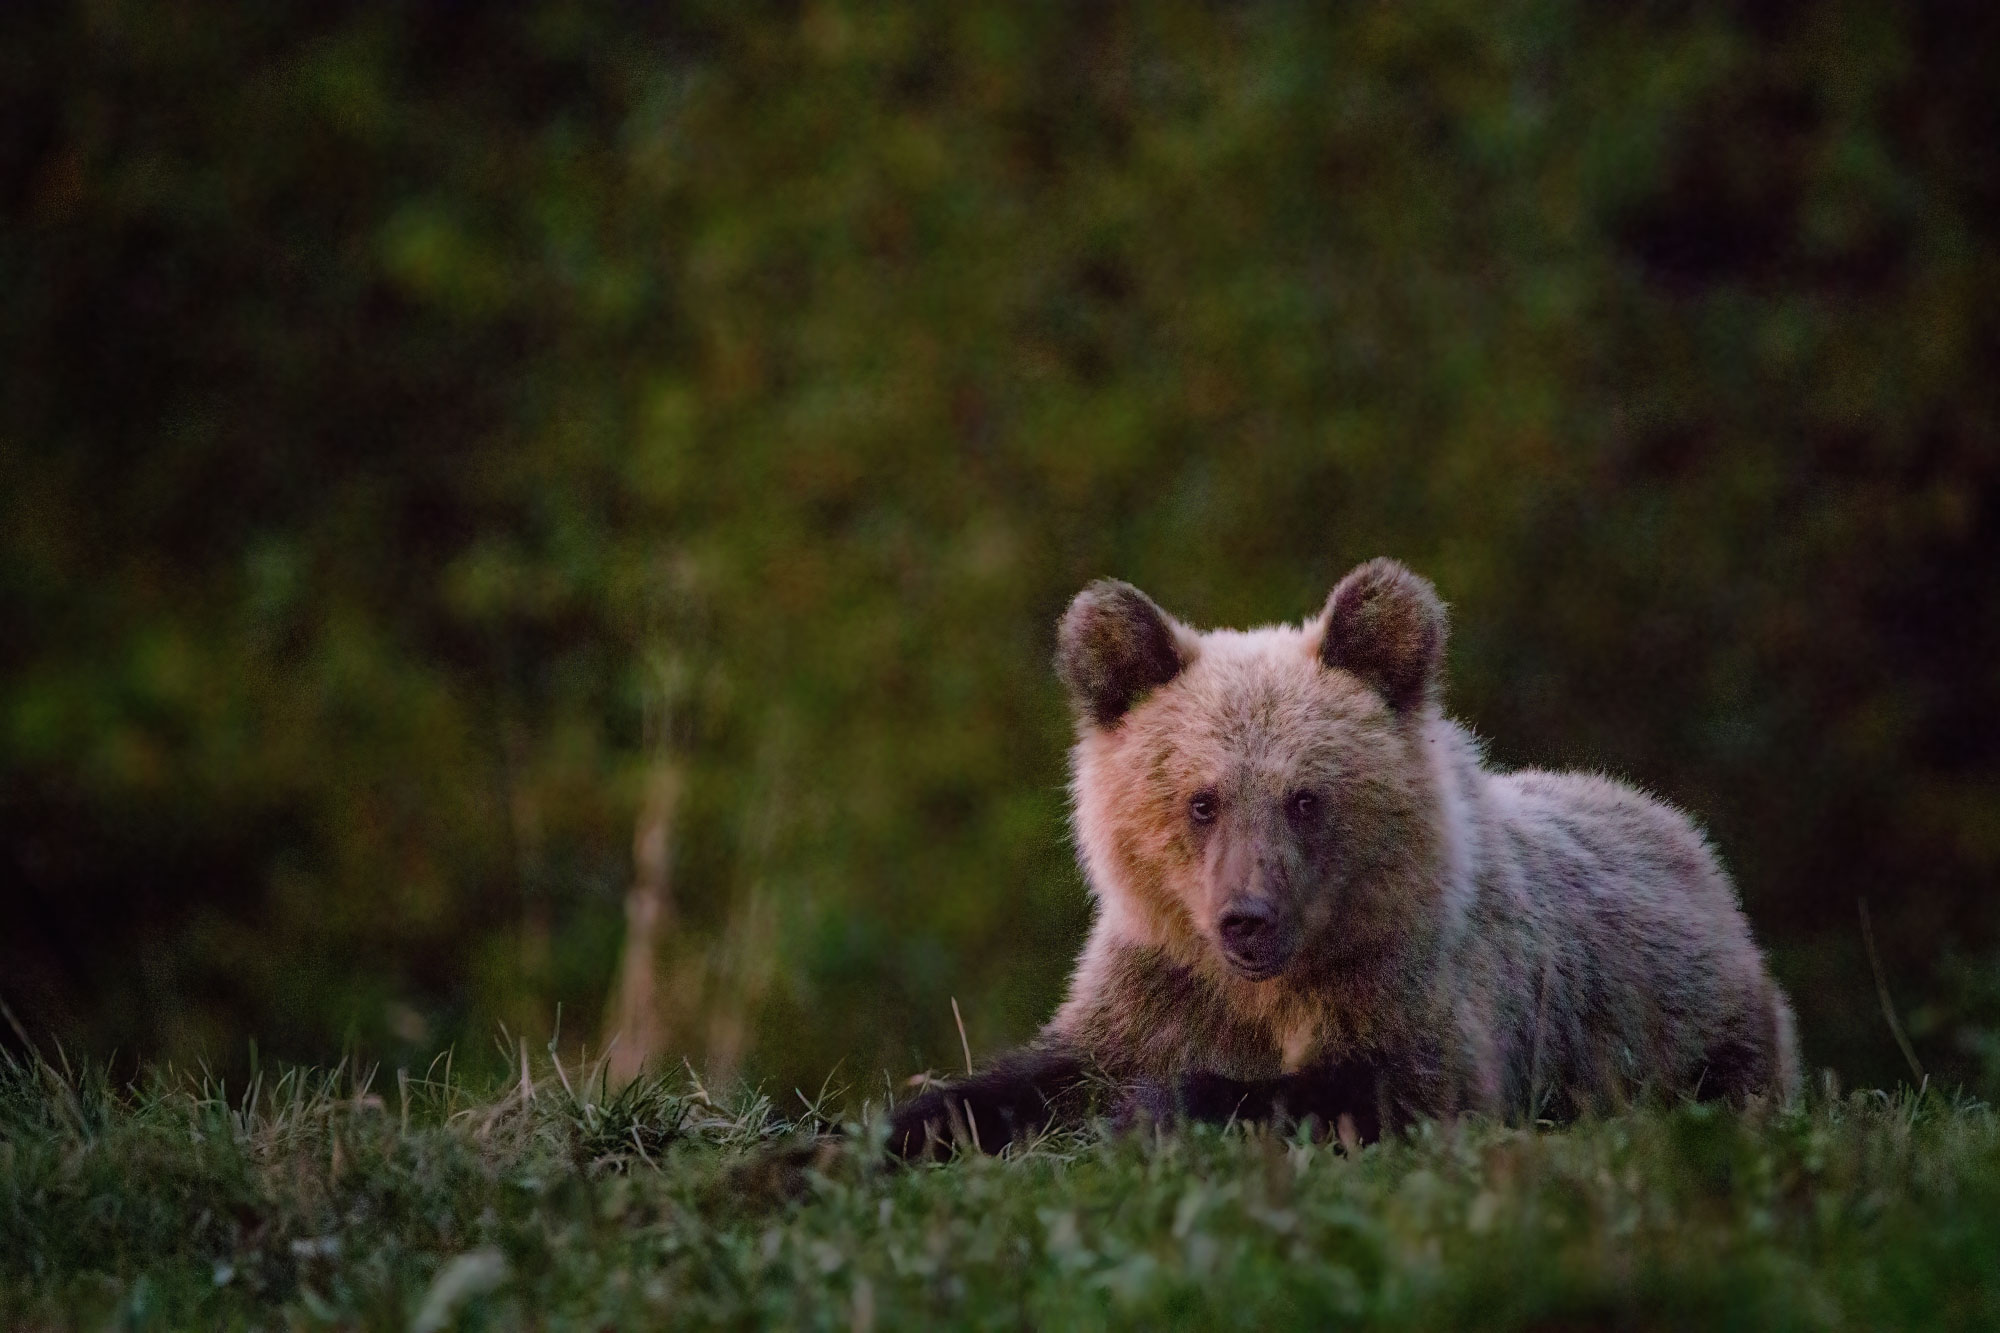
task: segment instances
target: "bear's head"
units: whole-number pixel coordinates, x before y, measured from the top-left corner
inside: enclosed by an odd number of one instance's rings
[[[1174,620],[1135,587],[1110,580],[1093,583],[1075,598],[1060,622],[1057,667],[1078,714],[1072,790],[1079,851],[1101,907],[1126,934],[1250,982],[1340,968],[1409,937],[1434,910],[1441,880],[1443,783],[1433,735],[1446,630],[1445,610],[1432,585],[1396,562],[1376,559],[1341,579],[1319,615],[1298,626],[1200,633]]]

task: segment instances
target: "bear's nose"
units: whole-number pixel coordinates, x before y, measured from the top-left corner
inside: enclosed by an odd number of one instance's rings
[[[1252,951],[1270,933],[1276,915],[1268,903],[1252,899],[1241,899],[1230,904],[1219,917],[1218,928],[1225,947],[1236,952]]]

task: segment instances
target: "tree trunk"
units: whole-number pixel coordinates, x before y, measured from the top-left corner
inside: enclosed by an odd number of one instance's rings
[[[627,896],[625,942],[609,1008],[607,1039],[608,1076],[614,1085],[627,1084],[663,1053],[665,1035],[658,975],[661,941],[670,928],[674,916],[669,881],[672,824],[681,784],[677,768],[662,760],[653,770],[634,834],[634,879]]]

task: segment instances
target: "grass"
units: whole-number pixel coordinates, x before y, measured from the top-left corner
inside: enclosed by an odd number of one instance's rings
[[[2000,1327],[2000,1118],[1985,1107],[1934,1095],[1864,1093],[1785,1111],[1663,1107],[1555,1131],[1438,1124],[1345,1158],[1332,1148],[1244,1129],[1052,1137],[1014,1158],[888,1171],[865,1119],[835,1132],[801,1103],[795,1116],[752,1094],[721,1105],[690,1078],[642,1081],[615,1095],[558,1065],[481,1095],[439,1077],[378,1088],[348,1072],[291,1071],[235,1092],[161,1074],[137,1092],[82,1074],[0,1058],[0,1327],[636,1327],[774,1324],[789,1327],[1219,1327],[1933,1329]]]

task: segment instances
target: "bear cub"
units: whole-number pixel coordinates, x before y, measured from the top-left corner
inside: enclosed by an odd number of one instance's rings
[[[1472,735],[1440,710],[1447,614],[1432,584],[1392,560],[1373,560],[1342,578],[1319,615],[1297,626],[1195,632],[1128,584],[1099,580],[1077,595],[1060,622],[1057,668],[1077,713],[1072,789],[1075,843],[1097,910],[1066,999],[1036,1040],[973,1078],[920,1094],[893,1115],[889,1148],[902,1156],[938,1155],[964,1144],[994,1152],[1019,1137],[1086,1114],[1097,1089],[1115,1088],[1119,1117],[1314,1120],[1351,1143],[1422,1117],[1562,1118],[1652,1095],[1734,1099],[1795,1092],[1799,1071],[1791,1010],[1753,940],[1730,880],[1700,832],[1682,812],[1598,774],[1489,770]]]

